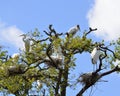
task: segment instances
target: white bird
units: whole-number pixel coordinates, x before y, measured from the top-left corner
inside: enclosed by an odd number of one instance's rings
[[[77,26],[74,26],[68,30],[67,34],[66,32],[67,36],[71,36],[69,35],[73,36],[80,30],[80,26],[79,25],[75,25]]]
[[[59,65],[58,66],[62,64],[64,59],[63,56],[63,54],[61,52],[61,48],[56,48],[58,49],[54,48],[53,49],[53,54],[50,56],[55,63]],[[51,62],[44,62],[48,65],[51,65]],[[50,60],[47,56],[46,60]]]
[[[21,35],[19,36],[23,36],[23,40],[25,44],[25,48],[26,52],[29,52],[30,48],[30,40],[31,39],[27,38],[26,34]]]
[[[63,58],[58,55],[54,56],[56,55],[51,55],[50,57],[52,58],[55,63],[60,64],[62,63]],[[51,65],[50,62],[45,62],[46,64]],[[47,56],[46,60],[50,60]]]
[[[19,58],[20,54],[19,53],[15,53],[10,57],[15,58]]]
[[[20,55],[19,53],[15,53],[11,56],[13,60],[11,61],[15,62],[18,62]]]
[[[40,80],[37,80],[36,82],[38,87],[41,86]]]
[[[101,54],[100,50],[96,47],[95,47],[91,53],[92,62],[93,64],[97,64],[97,62],[99,58],[99,57]]]

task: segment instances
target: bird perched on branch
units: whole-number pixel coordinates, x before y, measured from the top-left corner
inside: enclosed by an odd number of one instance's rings
[[[13,62],[18,62],[20,55],[19,53],[15,53],[11,56],[13,60]]]
[[[101,54],[100,49],[97,47],[95,47],[91,53],[92,63],[93,64],[97,64],[97,62]]]
[[[67,37],[72,36],[73,36],[80,30],[80,26],[79,25],[75,25],[77,26],[74,26],[68,30],[67,34],[66,32]]]
[[[58,49],[53,48],[52,52],[53,52],[51,56],[50,55],[51,58],[54,62],[56,67],[61,67],[64,59],[63,54],[61,52],[61,48],[56,48]],[[49,62],[44,62],[48,65],[52,65],[52,63],[50,59],[50,58],[47,57],[46,60]]]
[[[28,39],[26,34],[23,34],[19,36],[23,36],[23,40],[25,44],[25,48],[26,52],[29,52],[30,48],[30,39],[29,37]]]
[[[18,53],[14,53],[12,56],[12,58],[17,58],[21,55]]]

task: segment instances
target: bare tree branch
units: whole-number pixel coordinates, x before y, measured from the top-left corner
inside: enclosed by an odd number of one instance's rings
[[[84,34],[84,38],[85,37],[93,31],[96,31],[97,29],[98,28],[93,29],[90,27],[88,32]]]
[[[117,71],[120,71],[120,67],[117,65],[116,67],[108,71],[101,74],[101,77],[105,76]]]

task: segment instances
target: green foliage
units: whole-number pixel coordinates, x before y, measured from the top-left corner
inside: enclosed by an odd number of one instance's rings
[[[96,45],[97,47],[99,43],[93,43],[92,39],[90,39],[84,36],[83,37],[77,36],[73,37],[73,36],[68,37],[64,37],[64,38],[55,33],[56,31],[52,32],[54,33],[53,35],[49,34],[45,34],[47,35],[46,38],[41,39],[42,37],[41,33],[37,30],[39,29],[35,29],[35,31],[31,33],[29,33],[30,39],[32,43],[30,46],[30,50],[29,52],[23,51],[20,52],[21,55],[19,57],[15,58],[11,58],[7,57],[7,51],[4,51],[0,50],[0,76],[0,88],[1,90],[4,89],[8,91],[8,92],[16,95],[17,96],[24,96],[28,94],[28,92],[32,87],[33,82],[35,82],[38,80],[40,81],[41,85],[38,89],[41,91],[45,87],[47,87],[49,91],[50,92],[48,92],[50,96],[54,96],[55,94],[59,94],[60,96],[64,96],[62,91],[64,91],[69,85],[68,81],[69,79],[70,70],[75,68],[76,64],[75,63],[76,58],[74,57],[76,53],[77,54],[81,54],[84,52],[91,52],[91,51]],[[112,42],[110,45],[116,45],[115,54],[118,60],[120,60],[120,40],[118,40],[116,44]],[[62,54],[62,63],[58,65],[58,61],[57,63],[53,60],[56,58],[52,58],[52,54],[56,53],[54,52],[56,51],[58,55],[58,53]],[[117,59],[113,56],[109,56],[106,61],[106,62],[110,62],[110,66],[111,68],[115,68],[115,65],[112,63]],[[16,68],[17,72],[13,74],[10,74],[9,68],[11,67],[9,66],[16,66]],[[104,41],[102,41],[101,44],[104,44]],[[20,72],[19,73],[20,70],[24,70]],[[49,62],[49,64],[45,63],[48,62]],[[105,55],[100,55],[103,56]]]

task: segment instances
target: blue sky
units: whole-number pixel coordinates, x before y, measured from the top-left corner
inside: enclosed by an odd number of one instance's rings
[[[47,30],[49,24],[53,24],[53,26],[57,31],[61,32],[65,32],[71,27],[77,24],[79,24],[81,28],[81,32],[82,32],[90,26],[94,28],[98,28],[98,31],[90,35],[91,38],[95,40],[99,40],[103,39],[107,41],[109,41],[117,39],[120,35],[120,18],[119,20],[120,14],[119,8],[120,1],[118,0],[66,0],[0,0],[0,45],[2,45],[4,49],[9,50],[9,54],[10,54],[18,52],[19,48],[23,49],[23,45],[22,38],[18,35],[32,31],[36,28],[37,28],[42,32],[44,31],[42,30]],[[105,96],[103,95],[110,96],[117,96],[119,93],[120,80],[120,76],[116,74],[112,74],[102,79],[108,80],[110,82],[101,82],[97,84],[96,85],[93,89],[94,93],[92,96]],[[86,53],[83,54],[78,56],[79,60],[76,61],[77,65],[77,67],[75,71],[72,73],[77,75],[83,72],[87,72],[92,71],[92,67],[90,59],[90,54]],[[76,93],[80,90],[81,86],[79,83],[76,88],[76,90],[72,90],[68,88],[67,95],[68,96],[75,96]],[[88,90],[85,94],[84,96],[88,96],[90,92],[90,90]]]

